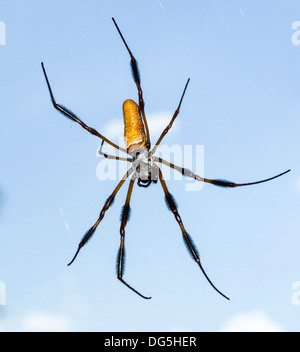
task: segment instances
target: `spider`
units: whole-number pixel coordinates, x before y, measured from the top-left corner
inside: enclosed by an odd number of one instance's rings
[[[269,181],[281,176],[290,171],[288,170],[270,178],[254,182],[246,183],[236,183],[220,179],[209,179],[201,177],[189,170],[185,168],[172,164],[161,158],[154,156],[155,151],[172,126],[179,113],[182,102],[190,80],[190,77],[186,83],[177,108],[174,113],[170,122],[163,131],[151,150],[150,134],[144,108],[143,92],[141,86],[141,81],[137,62],[126,42],[114,18],[111,18],[130,56],[130,62],[133,79],[136,85],[138,94],[138,104],[128,98],[123,104],[123,108],[125,149],[117,145],[99,133],[96,129],[92,128],[87,125],[71,111],[65,107],[56,103],[46,72],[43,62],[41,63],[43,72],[54,108],[92,134],[102,139],[102,141],[99,153],[106,158],[131,162],[132,164],[106,201],[100,213],[98,218],[91,228],[86,232],[78,246],[77,250],[73,258],[68,265],[72,264],[83,246],[90,240],[99,224],[103,219],[107,210],[110,208],[117,194],[129,176],[131,176],[124,206],[121,213],[120,242],[116,265],[117,277],[124,285],[144,299],[152,298],[145,296],[126,282],[123,277],[124,273],[125,249],[125,228],[129,219],[130,209],[130,203],[133,187],[137,180],[137,186],[147,188],[152,183],[160,182],[164,193],[166,204],[169,209],[173,214],[180,228],[184,242],[189,253],[194,260],[213,289],[225,298],[230,299],[215,286],[206,273],[201,263],[199,253],[191,237],[186,230],[178,211],[176,203],[174,198],[168,189],[162,173],[157,163],[166,165],[187,177],[214,185],[227,188],[232,188],[257,184]],[[107,154],[102,151],[104,142],[127,154],[127,157],[121,157]]]

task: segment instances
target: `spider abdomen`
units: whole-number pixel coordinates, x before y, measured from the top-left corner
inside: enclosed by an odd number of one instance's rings
[[[127,99],[123,104],[124,129],[124,133],[125,143],[129,153],[133,153],[137,149],[145,145],[146,141],[146,137],[144,127],[141,116],[140,117],[139,107],[133,100]]]

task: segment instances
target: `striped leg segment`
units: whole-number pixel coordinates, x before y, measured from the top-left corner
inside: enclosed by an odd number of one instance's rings
[[[200,261],[199,254],[190,236],[186,231],[184,227],[183,223],[179,214],[177,208],[175,201],[173,197],[169,192],[163,177],[161,170],[159,168],[159,178],[163,189],[165,194],[166,203],[168,207],[172,212],[176,220],[179,225],[182,232],[184,242],[189,252],[200,268],[205,277],[212,287],[222,296],[228,300],[230,299],[219,290],[216,287],[209,278],[204,269]]]
[[[145,299],[149,299],[152,297],[147,297],[143,295],[127,283],[123,278],[125,263],[125,228],[129,219],[130,211],[130,201],[133,188],[136,177],[133,175],[130,181],[130,182],[125,203],[121,216],[120,237],[120,246],[117,258],[116,268],[117,270],[117,278],[126,286],[141,297]]]
[[[97,220],[91,228],[86,232],[78,246],[78,248],[73,258],[69,263],[68,265],[70,265],[73,263],[82,247],[90,240],[94,233],[96,229],[104,217],[104,216],[106,212],[112,204],[114,200],[116,195],[126,180],[133,171],[133,170],[134,169],[130,168],[123,177],[122,179],[112,193],[108,198],[103,207]]]

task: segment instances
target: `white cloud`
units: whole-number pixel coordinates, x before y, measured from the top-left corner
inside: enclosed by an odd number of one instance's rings
[[[173,115],[173,113],[167,112],[157,112],[159,113],[150,114],[148,115],[147,120],[149,127],[150,133],[151,138],[152,136],[159,137],[160,135],[170,122],[171,119]],[[176,121],[172,127],[172,132],[178,128],[180,122],[176,119]],[[151,142],[155,143],[155,140]]]
[[[101,127],[101,132],[99,132],[109,139],[113,139],[117,138],[122,137],[124,133],[123,120],[121,119],[115,119],[108,122],[108,123]]]
[[[71,327],[71,322],[66,316],[53,314],[42,312],[32,312],[27,314],[23,320],[23,327],[22,325],[24,331],[45,332],[50,332],[59,331],[63,332],[65,331],[69,331]]]
[[[222,332],[285,332],[284,328],[279,324],[271,320],[265,312],[260,310],[256,310],[251,312],[239,314],[230,318],[220,330]]]

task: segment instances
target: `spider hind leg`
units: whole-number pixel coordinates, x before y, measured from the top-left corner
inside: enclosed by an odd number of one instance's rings
[[[122,210],[121,216],[120,237],[120,245],[117,257],[116,268],[117,278],[126,286],[141,297],[145,299],[149,299],[152,297],[147,297],[143,295],[127,283],[123,278],[124,271],[125,265],[125,228],[129,219],[130,213],[130,202],[132,191],[136,177],[134,173],[130,181],[127,193],[125,204]]]
[[[189,253],[196,262],[200,268],[203,274],[209,283],[214,289],[217,292],[222,296],[228,300],[230,299],[220,291],[212,282],[206,273],[200,261],[200,257],[198,251],[195,246],[190,236],[186,231],[180,216],[178,212],[176,204],[173,196],[169,192],[163,177],[161,170],[159,168],[159,179],[163,189],[165,196],[166,203],[169,209],[173,214],[181,230],[184,242],[187,248]]]

